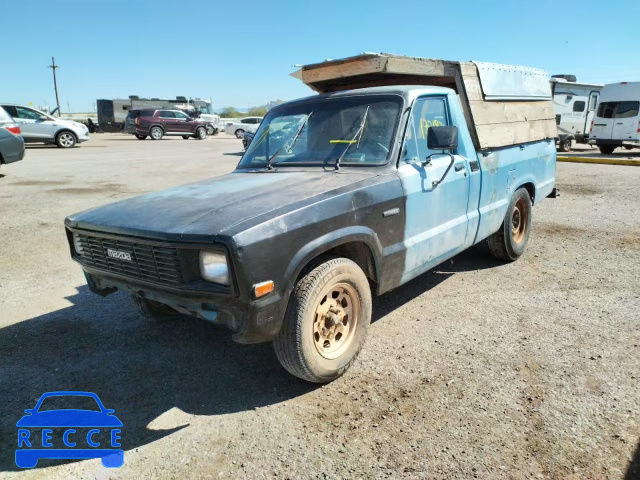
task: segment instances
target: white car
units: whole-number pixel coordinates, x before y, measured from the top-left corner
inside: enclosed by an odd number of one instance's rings
[[[227,122],[225,126],[225,132],[229,135],[233,135],[237,138],[242,138],[245,132],[255,133],[264,117],[243,117],[245,118],[240,118],[235,121]]]
[[[61,148],[70,148],[79,143],[90,140],[88,128],[81,123],[54,117],[27,106],[2,103],[1,105],[13,118],[20,128],[22,137],[26,143],[49,143],[58,145]]]

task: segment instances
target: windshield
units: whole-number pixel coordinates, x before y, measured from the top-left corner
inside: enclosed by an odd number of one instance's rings
[[[279,108],[267,114],[239,165],[239,168],[265,168],[271,161],[271,166],[296,165],[328,165],[335,166],[338,161],[341,166],[354,165],[368,166],[385,164],[388,160],[393,143],[401,106],[401,99],[396,96],[356,96],[352,97],[330,98]]]

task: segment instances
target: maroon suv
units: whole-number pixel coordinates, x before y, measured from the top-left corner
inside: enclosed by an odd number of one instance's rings
[[[135,135],[138,139],[143,140],[148,136],[154,140],[159,140],[166,135],[181,136],[185,139],[193,137],[201,140],[207,138],[207,122],[202,121],[193,118],[181,111],[177,110],[142,109],[130,111],[125,121],[124,132]]]

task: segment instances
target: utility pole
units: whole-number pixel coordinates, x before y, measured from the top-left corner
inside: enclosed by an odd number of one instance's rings
[[[58,116],[60,117],[61,115],[59,99],[56,78],[56,69],[60,67],[59,66],[55,64],[55,61],[53,55],[52,58],[52,64],[47,68],[52,68],[53,74],[54,86],[56,98],[56,102],[58,110]]]

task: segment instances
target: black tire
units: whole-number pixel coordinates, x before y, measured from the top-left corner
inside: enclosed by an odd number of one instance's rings
[[[199,140],[203,140],[207,138],[207,129],[204,127],[198,127],[196,130],[196,138]]]
[[[608,155],[608,154],[612,154],[616,147],[617,146],[611,145],[601,145],[598,147],[602,155],[603,154]]]
[[[136,134],[135,137],[139,140],[144,140],[148,137],[146,135],[142,135]]]
[[[158,126],[152,126],[150,130],[150,138],[153,140],[160,140],[164,136],[164,132],[162,128]]]
[[[571,139],[567,139],[560,141],[558,145],[558,151],[563,152],[567,152],[571,150],[571,143],[572,143]]]
[[[242,139],[245,132],[245,131],[241,129],[237,129],[234,133],[236,137],[237,138]]]
[[[628,150],[630,150],[634,148],[633,146],[629,145],[625,145],[624,148]]]
[[[179,316],[179,313],[175,310],[168,306],[152,300],[146,299],[135,293],[131,293],[132,301],[136,310],[144,317],[159,322],[165,322],[174,319]]]
[[[487,240],[487,244],[491,255],[500,260],[508,262],[515,261],[523,254],[529,239],[531,225],[532,211],[532,202],[528,191],[524,188],[519,188],[514,194],[509,204],[505,218],[499,230],[490,236]]]
[[[215,133],[215,127],[214,129],[213,125],[209,124],[206,128],[207,128],[207,135],[214,135]]]
[[[191,137],[188,135],[183,135],[182,138],[186,140],[187,140]]]
[[[291,374],[309,382],[320,383],[330,382],[343,374],[355,361],[364,344],[371,318],[372,304],[370,288],[367,277],[357,264],[347,258],[334,258],[321,263],[298,281],[291,295],[282,326],[273,343],[276,355],[282,366]],[[319,319],[318,310],[324,306],[332,309],[334,304],[339,308],[344,307],[353,314],[353,318],[329,311]],[[316,327],[324,331],[325,327],[334,346],[328,345],[329,341],[319,336]],[[325,347],[338,347],[332,352],[319,353]],[[334,296],[334,292],[340,289],[349,294]],[[332,324],[328,325],[330,314],[333,318]],[[339,344],[344,330],[343,344]]]
[[[77,142],[76,136],[71,132],[66,130],[58,133],[55,140],[56,145],[60,148],[71,148],[75,146]]]

